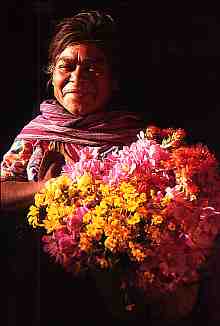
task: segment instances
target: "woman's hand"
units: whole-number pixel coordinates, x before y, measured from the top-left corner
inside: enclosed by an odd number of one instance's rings
[[[38,180],[41,181],[45,182],[50,179],[56,177],[60,175],[62,167],[65,163],[65,161],[63,155],[58,152],[54,151],[47,151],[44,155],[44,156],[41,163],[38,175]]]

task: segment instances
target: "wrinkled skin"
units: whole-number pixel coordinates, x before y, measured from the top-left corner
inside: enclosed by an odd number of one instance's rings
[[[112,77],[110,67],[104,54],[103,51],[97,48],[95,44],[74,44],[66,47],[57,59],[53,73],[52,82],[54,89],[54,95],[57,100],[66,110],[74,115],[84,116],[91,113],[105,109],[106,104],[110,98],[112,93]]]

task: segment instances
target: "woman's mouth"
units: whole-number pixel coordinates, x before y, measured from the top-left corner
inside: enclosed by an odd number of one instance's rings
[[[88,97],[86,96],[92,97],[90,96],[95,97],[95,93],[94,91],[84,90],[73,88],[67,88],[62,90],[62,95],[64,96],[68,94],[73,94],[73,96],[80,97]]]
[[[62,92],[63,96],[64,96],[69,93],[73,93],[77,95],[78,96],[83,96],[83,95],[82,91],[78,90],[79,89],[75,89],[69,88],[71,89],[64,89]]]

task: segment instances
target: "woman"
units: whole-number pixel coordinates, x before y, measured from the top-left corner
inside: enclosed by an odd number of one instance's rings
[[[57,26],[57,30],[52,40],[49,50],[49,72],[53,89],[54,98],[43,102],[40,108],[41,114],[21,130],[10,150],[5,154],[1,167],[2,191],[2,207],[23,207],[29,205],[35,193],[42,188],[46,180],[59,174],[61,165],[66,161],[77,162],[79,149],[83,146],[97,146],[102,155],[115,146],[127,144],[136,139],[136,134],[142,125],[140,117],[134,114],[115,109],[110,106],[110,101],[117,86],[116,73],[118,69],[118,62],[119,52],[115,24],[111,16],[103,14],[97,11],[83,12],[73,17],[65,19]]]
[[[104,157],[108,153],[134,141],[139,130],[144,127],[144,120],[135,114],[116,109],[112,104],[113,95],[118,86],[117,82],[119,47],[116,27],[112,17],[98,11],[87,11],[63,20],[58,26],[50,45],[49,52],[49,66],[50,82],[53,88],[53,98],[45,101],[40,106],[41,114],[24,127],[16,138],[11,148],[4,156],[1,165],[1,203],[3,209],[8,210],[28,207],[33,200],[34,194],[41,190],[47,180],[60,174],[62,165],[66,162],[75,163],[79,158],[78,154],[82,146],[98,147],[100,157]],[[54,325],[54,323],[65,325],[65,321],[75,320],[83,325],[83,321],[95,320],[96,325],[108,316],[110,324],[114,322],[105,311],[101,297],[95,295],[95,288],[89,280],[74,280],[63,274],[55,264],[47,264],[47,258],[42,253],[34,260],[32,256],[28,266],[33,265],[38,270],[35,275],[38,279],[35,297],[34,309],[25,301],[31,311],[28,319],[35,321],[37,325]],[[196,301],[197,293],[197,287],[191,290],[186,289],[163,303],[163,314],[169,319],[180,318],[190,313]],[[145,322],[148,318],[146,311],[140,316]],[[29,290],[23,298],[32,295]],[[43,276],[43,270],[48,272],[47,277]],[[39,264],[47,267],[39,269]],[[133,321],[137,320],[138,316],[133,316]],[[16,310],[20,311],[23,302]],[[182,304],[184,296],[184,308]],[[87,303],[85,308],[85,299]]]
[[[22,211],[31,204],[35,193],[41,190],[47,180],[60,174],[62,165],[66,162],[75,162],[79,159],[78,155],[80,150],[84,146],[90,146],[98,148],[101,158],[110,151],[136,140],[137,133],[144,125],[143,120],[135,114],[121,110],[113,102],[113,97],[118,88],[119,48],[119,42],[115,23],[110,15],[97,11],[87,11],[63,20],[57,26],[49,48],[49,62],[48,71],[50,78],[49,82],[53,90],[53,98],[43,102],[40,106],[41,113],[21,130],[8,152],[4,156],[1,165],[1,206],[4,211],[13,213],[16,209],[20,219]],[[60,268],[54,264],[48,263],[48,257],[37,246],[38,235],[28,230],[16,244],[15,263],[16,290],[12,290],[16,298],[17,324],[24,324],[27,318],[28,324],[47,325],[58,323],[64,325],[70,318],[65,314],[65,310],[74,309],[74,319],[83,323],[84,308],[81,312],[80,308],[87,301],[86,311],[94,315],[92,307],[103,304],[98,296],[89,294],[95,291],[95,285],[88,280],[74,280],[62,272]],[[81,299],[81,289],[87,294],[85,298]],[[70,300],[64,300],[59,298],[73,296]],[[59,293],[59,297],[54,292],[54,283],[57,283],[55,291]],[[95,318],[97,324],[97,318],[91,316],[87,319]],[[56,312],[54,317],[50,311]],[[104,305],[101,310],[105,309]]]

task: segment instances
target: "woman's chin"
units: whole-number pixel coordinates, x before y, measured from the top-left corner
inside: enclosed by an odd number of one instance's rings
[[[72,102],[74,101],[64,101],[62,104],[65,109],[70,113],[74,115],[81,116],[79,115],[83,115],[84,110],[85,112],[85,108],[82,104],[75,102],[77,101]]]
[[[93,94],[89,94],[82,96],[77,96],[76,94],[72,93],[68,93],[64,96],[63,101],[63,106],[71,113],[75,115],[77,115],[84,116],[94,112],[99,111],[99,108],[103,106],[101,101],[97,101],[97,97]]]
[[[90,106],[88,102],[86,105],[80,104],[78,104],[74,103],[74,105],[69,103],[67,106],[64,102],[63,104],[64,108],[70,113],[75,116],[85,116],[89,114],[96,113],[94,112],[102,111],[102,109],[98,107],[93,104],[90,104]]]

